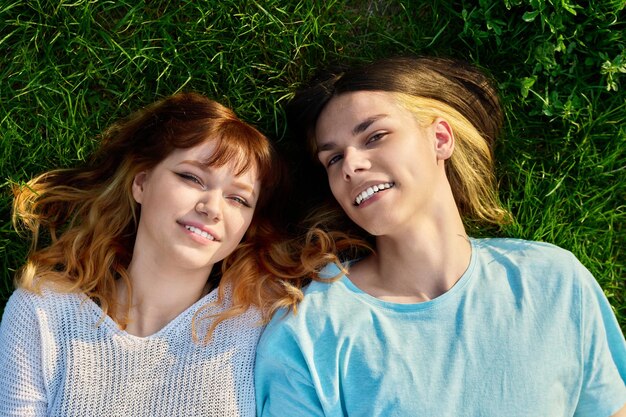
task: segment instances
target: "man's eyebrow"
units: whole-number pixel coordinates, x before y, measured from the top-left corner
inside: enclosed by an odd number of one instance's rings
[[[327,142],[317,146],[317,152],[318,154],[324,151],[328,151],[333,149],[337,145],[333,142]]]
[[[389,116],[386,114],[379,114],[370,117],[359,123],[352,129],[352,136],[357,135],[363,132],[376,121]],[[336,145],[332,140],[331,142],[321,143],[317,148],[317,153],[333,149]]]
[[[370,117],[358,124],[353,128],[352,133],[354,135],[361,133],[366,130],[369,126],[375,122],[380,119],[389,116],[386,114],[379,114]]]

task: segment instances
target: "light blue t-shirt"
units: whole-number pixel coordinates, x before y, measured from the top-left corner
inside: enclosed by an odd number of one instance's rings
[[[257,348],[256,373],[257,410],[259,416],[394,416],[549,417],[572,416],[607,417],[619,410],[626,402],[626,342],[608,302],[594,278],[571,253],[549,244],[510,239],[471,239],[472,255],[468,269],[452,289],[431,301],[413,304],[400,304],[382,301],[361,291],[345,276],[332,284],[312,282],[296,315],[279,312],[267,327]],[[326,276],[334,276],[340,271],[331,264],[324,272]]]

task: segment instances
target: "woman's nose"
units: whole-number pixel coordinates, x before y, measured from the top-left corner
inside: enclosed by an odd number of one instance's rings
[[[221,191],[213,190],[208,192],[204,192],[201,199],[197,203],[195,208],[198,213],[202,214],[215,221],[218,221],[222,219],[221,199]]]

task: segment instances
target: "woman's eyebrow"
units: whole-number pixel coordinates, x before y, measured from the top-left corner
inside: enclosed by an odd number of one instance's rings
[[[180,164],[187,164],[195,166],[201,169],[206,170],[208,167],[209,166],[205,163],[201,161],[197,160],[184,160],[179,163]]]
[[[254,186],[247,181],[235,180],[233,182],[233,186],[245,192],[248,192],[254,199],[257,196],[254,190]],[[201,161],[195,160],[184,160],[180,162],[182,163],[189,164],[197,167],[205,171],[210,171],[211,168],[212,167]]]
[[[249,182],[245,181],[234,181],[233,184],[234,187],[239,189],[242,191],[249,193],[252,198],[256,198],[257,196],[254,190],[254,187]]]

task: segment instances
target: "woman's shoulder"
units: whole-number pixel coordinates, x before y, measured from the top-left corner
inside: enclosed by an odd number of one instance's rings
[[[206,333],[213,323],[216,317],[229,311],[233,306],[233,296],[232,285],[228,284],[223,287],[221,299],[219,295],[219,289],[215,288],[178,316],[175,320],[177,326],[186,326],[193,322],[197,333],[201,335]],[[257,306],[251,305],[244,310],[231,316],[227,319],[221,322],[215,330],[218,334],[224,333],[229,334],[231,339],[235,333],[238,338],[257,338],[263,329],[261,325],[263,318],[262,312]]]
[[[18,306],[25,309],[40,308],[45,307],[46,305],[67,299],[67,295],[59,293],[48,287],[42,287],[37,290],[18,287],[10,296],[7,303],[7,308],[14,306]]]
[[[68,292],[57,291],[53,286],[43,284],[36,288],[31,289],[29,288],[19,287],[15,289],[9,300],[13,299],[17,302],[29,303],[38,306],[44,306],[48,304],[65,303],[81,303],[85,297],[82,293]]]
[[[3,321],[6,319],[11,321],[22,322],[44,319],[49,323],[66,319],[73,316],[79,308],[90,308],[93,302],[80,293],[67,293],[59,292],[48,286],[43,286],[36,291],[20,287],[18,287],[10,296],[5,307],[3,315]]]

